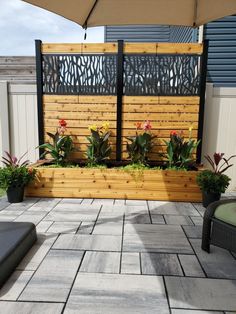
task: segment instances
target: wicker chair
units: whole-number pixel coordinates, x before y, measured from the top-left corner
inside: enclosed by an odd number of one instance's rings
[[[210,254],[210,244],[212,244],[231,251],[236,252],[236,226],[226,223],[214,217],[214,213],[218,206],[223,204],[230,203],[236,203],[236,199],[226,199],[228,200],[223,200],[215,202],[209,205],[206,210],[204,216],[202,234],[202,249]]]

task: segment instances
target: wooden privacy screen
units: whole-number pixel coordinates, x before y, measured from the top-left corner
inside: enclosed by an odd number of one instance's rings
[[[136,128],[135,123],[150,119],[152,126],[152,133],[157,136],[152,152],[149,156],[151,160],[161,160],[161,155],[165,150],[164,139],[168,139],[172,130],[182,131],[185,137],[189,137],[189,127],[193,128],[191,137],[197,140],[198,134],[200,99],[200,81],[201,77],[200,64],[200,58],[193,61],[189,57],[195,56],[201,57],[204,47],[200,44],[135,44],[125,43],[123,50],[124,63],[130,62],[138,68],[145,67],[146,75],[142,81],[135,73],[132,78],[127,74],[131,67],[126,65],[127,71],[124,75],[124,94],[122,98],[122,136],[121,140],[122,154],[122,160],[127,158],[125,137],[135,135]],[[116,57],[118,46],[114,43],[106,43],[104,44],[43,44],[41,47],[44,69],[43,77],[44,81],[44,90],[42,91],[43,125],[44,140],[49,140],[45,132],[55,132],[59,119],[65,119],[68,124],[68,132],[73,138],[78,151],[73,153],[73,158],[84,159],[88,142],[86,136],[90,134],[88,126],[92,124],[101,125],[104,121],[109,121],[112,134],[111,138],[112,150],[112,159],[116,159],[117,100],[116,89],[117,82],[112,85],[112,69],[109,77],[110,83],[109,87],[111,92],[104,89],[105,80],[100,87],[103,95],[99,95],[97,91],[91,93],[91,85],[86,84],[88,90],[84,91],[83,86],[79,87],[81,92],[75,92],[81,82],[74,83],[70,76],[65,82],[65,76],[69,77],[71,64],[75,67],[79,65],[73,56],[84,54],[94,56],[107,54],[112,58],[101,61],[112,64],[108,68],[113,69],[114,56]],[[71,57],[70,64],[66,66],[66,70],[59,76],[55,69],[51,74],[48,72],[53,63],[57,60],[57,67],[62,69],[65,64],[64,58],[67,54]],[[153,85],[152,57],[160,54],[160,58],[154,70],[158,79]],[[169,60],[174,56],[184,58],[174,64],[172,68],[164,63]],[[178,83],[186,74],[190,76],[182,82]],[[177,63],[178,73],[173,75]],[[135,83],[131,86],[130,79],[135,79]],[[195,89],[189,90],[191,84],[195,85]],[[64,82],[63,88],[59,87],[60,82]],[[131,60],[126,61],[126,56],[130,56]],[[54,57],[58,59],[46,59]],[[158,68],[159,74],[155,72]],[[139,88],[141,81],[143,85]],[[165,60],[166,55],[169,59]],[[190,73],[195,71],[199,73]],[[69,84],[71,89],[67,88]]]

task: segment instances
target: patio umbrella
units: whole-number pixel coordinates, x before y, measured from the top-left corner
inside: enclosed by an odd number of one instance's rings
[[[216,19],[229,15],[236,14],[236,0],[25,0],[27,2],[55,13],[75,22],[85,28],[89,27],[109,25],[121,25],[150,24],[181,25],[195,27],[209,22]]]

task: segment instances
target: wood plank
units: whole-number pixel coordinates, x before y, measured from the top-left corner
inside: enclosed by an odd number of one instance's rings
[[[153,53],[180,54],[198,54],[198,55],[202,54],[203,50],[203,46],[202,44],[194,43],[125,43],[124,46],[124,53]]]
[[[99,121],[100,126],[104,121],[116,121],[116,113],[102,112],[81,112],[83,111],[75,112],[71,112],[51,111],[45,111],[44,114],[44,118],[47,119],[55,119],[57,120],[64,119],[69,121],[74,120],[87,120],[89,125],[90,123],[90,119]]]
[[[70,135],[76,138],[80,138],[84,136],[88,136],[90,134],[90,130],[86,127],[82,128],[72,128],[68,127],[67,132],[66,134]],[[161,138],[169,138],[170,132],[174,128],[170,129],[153,128],[151,132]],[[132,136],[135,134],[135,130],[134,125],[132,129],[123,129],[122,134],[124,136]],[[180,130],[183,131],[183,136],[187,137],[189,136],[189,132],[188,128],[190,126],[186,125]],[[56,131],[56,127],[49,127],[45,126],[45,132],[50,132],[52,133]],[[192,130],[192,135],[195,139],[197,136],[197,128],[196,128]],[[116,132],[115,128],[111,128],[112,133],[110,137],[115,137],[116,133]]]
[[[116,105],[115,103],[105,104],[98,103],[94,104],[88,103],[82,103],[74,104],[70,103],[66,104],[54,103],[44,103],[44,111],[48,111],[73,112],[84,112],[82,111],[94,113],[95,112],[112,112],[116,113]]]
[[[131,103],[142,104],[148,103],[149,104],[199,104],[200,100],[199,96],[124,96],[123,99],[123,103],[126,104],[126,103],[131,104]]]
[[[79,44],[73,43],[43,43],[42,46],[42,53],[46,53],[44,54],[51,53],[80,53],[78,54],[85,53],[116,53],[117,51],[117,43],[85,43],[87,44],[81,43],[77,43]]]
[[[174,119],[177,119],[172,122],[173,121],[159,121],[155,122],[155,125],[153,122],[153,129],[166,129],[170,130],[181,129],[188,129],[191,125],[194,129],[198,129],[198,125],[197,120],[193,121],[185,121],[187,122],[181,121],[179,123],[177,118]],[[99,120],[67,120],[68,126],[68,128],[72,129],[73,127],[78,129],[79,127],[85,128],[93,124],[99,124]],[[45,125],[47,128],[54,127],[54,131],[58,124],[58,120],[56,119],[45,119],[44,121]],[[123,129],[135,129],[135,121],[132,122],[128,121],[124,121],[123,124]],[[111,129],[116,128],[116,124],[115,121],[110,121],[110,127]],[[78,133],[80,132],[76,133],[74,134],[80,134]]]
[[[70,95],[43,95],[43,102],[46,103],[73,103],[73,104],[77,103],[77,104],[81,102],[82,103],[107,103],[105,104],[112,103],[116,103],[116,96],[90,96]]]
[[[162,105],[158,104],[153,105],[147,104],[124,104],[123,107],[123,113],[130,113],[134,112],[139,113],[181,113],[198,113],[199,111],[199,105],[175,104],[166,104]]]

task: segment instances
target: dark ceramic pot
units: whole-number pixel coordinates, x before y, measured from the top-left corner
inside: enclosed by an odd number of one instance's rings
[[[6,192],[7,194],[8,202],[11,203],[19,203],[23,201],[24,195],[24,186],[20,187],[9,187]]]
[[[216,201],[220,200],[221,194],[219,193],[208,193],[204,191],[202,193],[202,199],[203,205],[205,208],[210,204]]]

